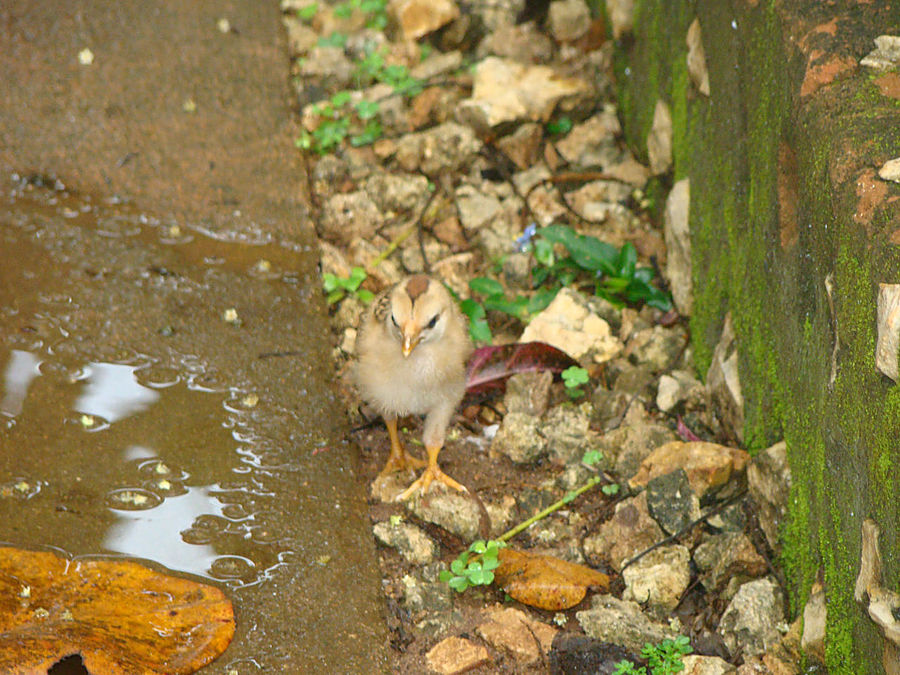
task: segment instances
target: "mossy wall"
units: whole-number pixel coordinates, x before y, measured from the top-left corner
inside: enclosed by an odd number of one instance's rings
[[[658,98],[669,103],[673,120],[674,180],[690,177],[694,312],[690,320],[696,363],[705,374],[727,310],[732,312],[740,357],[740,378],[745,401],[745,444],[756,451],[783,437],[787,443],[793,478],[789,518],[783,529],[783,562],[790,581],[792,619],[801,611],[818,571],[824,575],[828,612],[826,657],[831,673],[882,673],[882,638],[852,595],[859,566],[861,522],[869,516],[880,524],[886,587],[900,589],[900,387],[875,370],[877,283],[900,283],[900,185],[879,180],[875,172],[885,161],[900,155],[900,91],[884,73],[858,66],[879,34],[900,34],[900,3],[767,2],[750,0],[637,0],[633,32],[619,39],[616,62],[621,111],[628,141],[637,154],[646,156],[646,140]],[[710,80],[710,97],[703,96],[690,81],[686,63],[688,26],[699,17]]]

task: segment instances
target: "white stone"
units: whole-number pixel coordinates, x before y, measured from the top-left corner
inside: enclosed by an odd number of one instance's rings
[[[687,66],[690,78],[702,95],[710,96],[710,86],[704,48],[703,49],[701,30],[699,19],[695,18],[688,30],[686,40],[688,48],[687,59]]]
[[[670,286],[675,304],[681,314],[688,317],[691,313],[693,304],[691,243],[689,223],[690,189],[689,178],[684,178],[674,185],[668,196],[664,216],[664,236],[667,249],[666,276]]]
[[[611,25],[614,39],[617,39],[623,35],[632,31],[634,19],[634,0],[606,0],[606,9]]]
[[[880,169],[878,175],[884,180],[890,180],[896,182],[900,182],[900,157],[887,161]]]
[[[652,126],[647,139],[647,149],[650,165],[651,174],[656,175],[665,173],[672,167],[672,120],[669,106],[661,99],[656,102]]]
[[[896,382],[900,381],[900,371],[898,371],[898,349],[900,349],[900,284],[890,284],[880,283],[877,301],[877,337],[875,363],[878,370]]]
[[[900,64],[900,36],[882,35],[875,38],[876,49],[871,52],[860,61],[861,65],[875,68],[885,70],[893,68]]]
[[[608,323],[588,309],[585,299],[575,291],[564,287],[548,307],[532,319],[521,336],[520,342],[542,341],[556,347],[576,359],[589,356],[599,363],[612,359],[622,351],[624,345],[612,333]]]

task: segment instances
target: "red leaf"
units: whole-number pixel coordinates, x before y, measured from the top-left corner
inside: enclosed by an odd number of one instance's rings
[[[523,343],[481,347],[474,352],[468,364],[467,373],[467,395],[474,396],[487,394],[505,388],[505,381],[514,374],[523,372],[547,370],[558,373],[571,366],[578,366],[578,362],[561,350],[542,342]]]
[[[682,440],[688,442],[696,442],[703,440],[695,434],[684,422],[680,415],[677,419],[677,433]]]

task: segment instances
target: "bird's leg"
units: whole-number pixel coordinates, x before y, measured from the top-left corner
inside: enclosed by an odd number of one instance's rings
[[[428,489],[433,481],[438,481],[458,491],[467,492],[467,488],[448,476],[440,469],[437,462],[437,458],[442,446],[437,445],[435,446],[426,446],[428,457],[428,464],[421,476],[415,481],[402,493],[397,497],[397,501],[402,501],[407,499],[412,496],[415,492],[420,491],[424,494]]]
[[[384,476],[388,474],[412,468],[420,468],[426,465],[425,461],[406,453],[405,449],[399,437],[396,418],[386,418],[384,420],[389,434],[391,445],[390,455],[386,463],[379,476]]]

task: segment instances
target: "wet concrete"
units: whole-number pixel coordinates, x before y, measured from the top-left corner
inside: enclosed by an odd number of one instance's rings
[[[98,0],[71,6],[48,2],[4,2],[0,17],[0,319],[0,540],[17,546],[54,547],[73,555],[125,554],[224,586],[236,604],[237,636],[227,653],[203,672],[379,672],[388,668],[381,595],[361,486],[354,476],[351,451],[340,439],[344,420],[327,384],[333,377],[311,227],[305,220],[304,179],[292,148],[293,129],[286,103],[288,74],[277,3],[111,3]],[[55,175],[69,190],[41,187],[40,175]],[[88,47],[96,57],[92,66],[80,66],[77,52]],[[234,30],[221,34],[215,23],[227,17]],[[294,349],[292,357],[259,356]],[[235,309],[237,321],[224,320],[228,309]]]
[[[336,441],[340,416],[325,383],[331,373],[326,350],[296,322],[318,287],[296,253],[275,245],[230,244],[180,232],[126,206],[110,207],[6,178],[0,212],[0,376],[0,541],[32,548],[55,547],[75,556],[116,553],[147,559],[172,570],[200,576],[226,587],[236,604],[238,631],[234,644],[208,672],[376,672],[384,667],[384,629],[365,511],[346,445]],[[306,359],[260,356],[287,349],[306,351]],[[228,309],[236,310],[237,323],[224,319]]]

